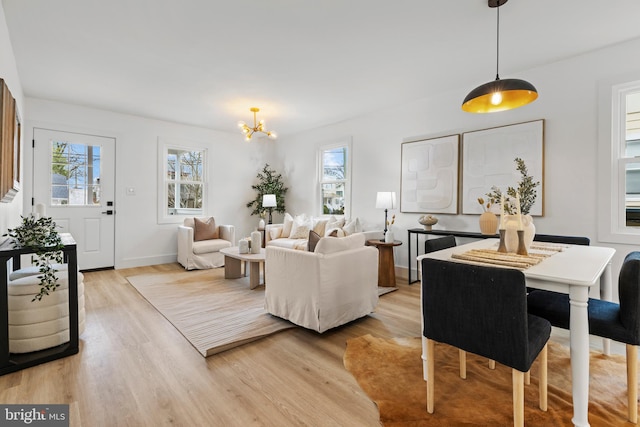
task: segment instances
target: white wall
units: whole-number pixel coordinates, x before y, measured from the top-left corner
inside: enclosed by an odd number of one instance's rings
[[[56,102],[27,98],[28,118],[25,129],[25,138],[30,141],[33,137],[33,127],[41,127],[70,132],[83,132],[116,138],[116,192],[115,196],[116,230],[115,268],[122,268],[163,263],[176,261],[177,233],[176,224],[157,224],[158,137],[177,141],[182,140],[208,143],[209,149],[209,215],[215,216],[217,224],[232,224],[236,226],[236,238],[247,236],[257,225],[259,217],[249,215],[250,210],[244,205],[255,197],[251,185],[255,183],[256,174],[271,156],[273,144],[260,140],[245,142],[241,134],[222,132]],[[29,184],[25,191],[25,212],[30,212],[31,184],[31,145],[27,144],[25,152],[25,173]],[[135,187],[136,193],[132,196],[125,193],[126,187]]]
[[[24,121],[24,98],[13,51],[10,41],[3,8],[0,3],[0,77],[4,80],[16,101],[17,108]],[[8,228],[12,228],[19,225],[22,211],[23,192],[20,190],[10,203],[0,203],[0,236],[6,232]],[[21,182],[25,181],[21,178]]]
[[[351,136],[353,140],[353,215],[383,227],[383,213],[375,208],[376,191],[395,191],[400,194],[400,156],[402,139],[416,136],[435,137],[540,119],[545,119],[544,151],[545,161],[544,216],[533,218],[539,233],[587,236],[597,246],[597,206],[596,191],[598,134],[597,129],[597,107],[598,81],[617,75],[635,73],[640,79],[640,56],[632,54],[640,49],[640,38],[625,43],[528,71],[519,75],[501,77],[523,78],[535,84],[540,98],[534,103],[516,110],[492,114],[478,115],[461,112],[460,103],[472,87],[462,87],[458,90],[423,98],[416,102],[392,107],[333,125],[283,138],[276,147],[290,183],[294,183],[288,203],[290,209],[297,213],[313,208],[304,196],[315,187],[315,154],[313,148],[340,137]],[[405,214],[396,210],[396,215],[395,238],[403,241],[404,245],[396,248],[396,267],[407,268],[407,228],[421,227],[417,221],[419,214]],[[437,214],[439,221],[436,228],[479,232],[478,215],[455,215]],[[614,262],[615,278],[622,259],[629,251],[640,249],[639,245],[616,246],[617,252]],[[471,68],[468,73],[478,73]],[[487,81],[493,77],[487,74]]]

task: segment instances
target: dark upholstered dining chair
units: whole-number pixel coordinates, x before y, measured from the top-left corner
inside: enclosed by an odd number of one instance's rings
[[[425,253],[429,253],[444,249],[450,248],[456,246],[456,241],[454,236],[447,236],[443,237],[425,240]]]
[[[618,285],[620,304],[598,299],[589,299],[588,304],[589,334],[616,341],[626,344],[628,410],[628,419],[633,423],[637,423],[637,402],[638,390],[637,381],[638,345],[640,345],[640,251],[635,251],[628,254],[625,258],[619,274]],[[545,318],[554,326],[569,330],[570,318],[569,296],[565,294],[539,290],[528,295],[528,309],[530,313]]]
[[[527,314],[525,276],[520,270],[481,266],[426,258],[422,260],[422,282],[423,334],[427,341],[427,412],[434,413],[434,384],[435,380],[434,351],[434,341],[445,343],[472,353],[489,358],[512,368],[514,405],[514,425],[524,425],[524,373],[529,371],[534,360],[540,355],[540,409],[547,411],[547,343],[550,336],[551,324],[542,318]]]
[[[586,245],[590,245],[590,239],[586,237],[576,236],[549,235],[549,234],[535,234],[534,241],[539,242],[565,244]]]

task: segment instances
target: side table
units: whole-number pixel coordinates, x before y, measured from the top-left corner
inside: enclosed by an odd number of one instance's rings
[[[391,243],[387,243],[381,240],[376,239],[367,240],[367,244],[378,247],[379,253],[378,280],[378,285],[384,287],[395,287],[396,285],[394,254],[393,248],[402,245],[402,241],[394,241]]]

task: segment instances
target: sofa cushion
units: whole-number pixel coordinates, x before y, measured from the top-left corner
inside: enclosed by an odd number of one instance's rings
[[[283,238],[288,238],[291,232],[291,230],[293,223],[293,218],[289,213],[285,213],[283,221],[283,225],[282,230],[280,237]]]
[[[194,218],[194,242],[219,238],[218,230],[215,223],[215,219],[212,217],[208,218]]]
[[[310,231],[311,231],[312,222],[310,218],[309,219],[302,216],[297,216],[293,222],[289,238],[294,239],[307,239]]]
[[[282,227],[274,227],[269,230],[269,234],[270,240],[281,238],[282,231]]]
[[[321,237],[325,235],[326,226],[329,221],[328,219],[318,218],[314,218],[313,221],[313,231]]]
[[[325,237],[320,239],[315,248],[315,253],[328,254],[353,249],[364,246],[365,242],[365,236],[361,233],[356,233],[352,235],[342,238],[335,238]]]
[[[337,219],[333,216],[331,216],[325,226],[325,236],[327,236],[331,233],[336,229],[340,229],[341,230],[345,223],[345,222],[344,218],[338,219]]]
[[[193,253],[199,255],[206,254],[214,252],[218,252],[222,249],[232,246],[231,242],[221,239],[213,239],[209,240],[198,241],[193,243]]]
[[[312,231],[309,232],[308,243],[308,251],[313,252],[315,251],[315,248],[318,242],[322,237],[320,234],[312,230]]]
[[[349,221],[342,227],[342,229],[347,236],[355,233],[359,233],[363,231],[360,222],[360,221],[356,216],[356,218]]]

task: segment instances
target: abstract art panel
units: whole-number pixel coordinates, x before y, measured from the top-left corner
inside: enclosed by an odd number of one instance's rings
[[[441,213],[458,214],[458,173],[459,151],[459,135],[451,135],[442,137],[402,143],[401,191],[400,206],[401,212],[427,213]]]

